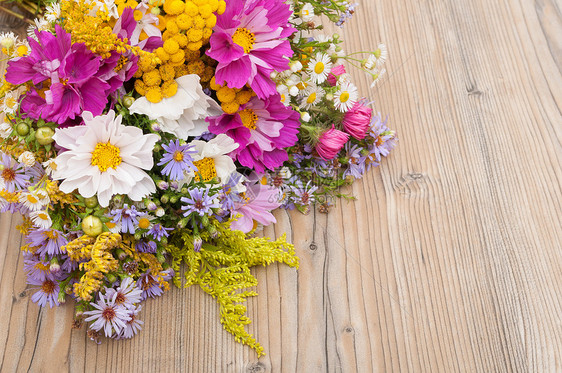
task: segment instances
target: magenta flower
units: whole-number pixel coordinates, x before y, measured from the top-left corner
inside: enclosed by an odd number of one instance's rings
[[[334,125],[332,123],[332,128],[327,130],[321,135],[315,148],[318,154],[322,159],[329,160],[334,159],[345,144],[346,144],[349,138],[349,135],[339,130],[335,129]]]
[[[71,43],[71,35],[56,24],[56,36],[46,31],[36,32],[38,41],[28,38],[31,48],[31,55],[10,61],[7,69],[6,80],[13,84],[21,84],[31,81],[35,86],[25,96],[21,104],[22,111],[25,115],[34,119],[41,118],[61,124],[77,117],[84,111],[90,111],[95,116],[101,114],[107,103],[107,95],[111,86],[97,76],[102,60],[92,52],[82,43]],[[37,91],[45,90],[43,95]],[[50,79],[50,86],[46,83]]]
[[[228,0],[226,7],[226,11],[218,17],[217,22],[210,40],[211,47],[206,54],[218,62],[215,79],[217,83],[221,85],[227,84],[229,88],[241,88],[248,83],[257,95],[263,99],[276,93],[276,85],[270,77],[272,71],[284,71],[289,68],[288,61],[285,57],[291,57],[293,53],[289,42],[286,38],[293,34],[296,30],[289,25],[288,21],[292,13],[288,5],[281,0]]]
[[[337,85],[338,77],[346,73],[346,70],[344,65],[337,65],[333,67],[328,75],[327,79],[329,83],[332,87]]]
[[[240,146],[230,154],[244,166],[251,168],[260,173],[264,172],[266,168],[272,170],[282,165],[288,158],[286,148],[294,145],[298,140],[297,135],[300,124],[298,112],[286,107],[281,103],[279,95],[275,95],[264,100],[254,97],[246,104],[240,107],[239,111],[234,114],[226,114],[205,119],[210,123],[209,131],[217,135],[224,133],[233,139]]]
[[[352,108],[347,112],[345,114],[342,122],[344,127],[345,131],[356,139],[360,140],[364,139],[368,130],[369,130],[372,116],[372,109],[364,105],[360,102],[356,102]]]

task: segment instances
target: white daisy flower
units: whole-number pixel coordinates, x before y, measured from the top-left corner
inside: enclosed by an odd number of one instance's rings
[[[35,190],[35,194],[39,199],[41,204],[45,206],[46,206],[50,203],[50,199],[48,193],[44,188],[40,188],[40,189]]]
[[[120,234],[121,232],[122,226],[121,221],[119,221],[116,223],[112,221],[107,221],[109,222],[105,222],[105,226],[109,229],[110,232],[116,234]]]
[[[34,21],[34,25],[30,25],[27,29],[27,35],[32,38],[36,40],[37,40],[37,37],[35,33],[36,30],[40,32],[41,31],[47,31],[51,30],[51,23],[44,18],[42,17],[40,18],[36,18]]]
[[[20,203],[21,203],[27,208],[31,211],[35,211],[42,210],[44,206],[42,202],[42,198],[34,191],[30,191],[26,192],[22,192],[19,196],[18,199]]]
[[[326,81],[328,75],[332,67],[332,63],[330,58],[327,54],[323,53],[317,53],[314,59],[311,59],[309,63],[308,68],[311,78],[315,83],[320,84]]]
[[[351,109],[357,100],[358,98],[358,91],[357,87],[353,84],[349,82],[343,82],[339,88],[334,95],[334,105],[336,109],[342,112],[345,112]]]
[[[137,224],[138,228],[143,229],[148,229],[152,228],[153,224],[152,222],[155,218],[155,217],[151,215],[146,213],[137,217],[138,222]]]
[[[9,122],[3,121],[4,122],[0,123],[0,137],[3,139],[7,139],[12,134],[13,130],[12,126]]]
[[[2,105],[0,106],[0,110],[1,110],[6,114],[11,114],[15,113],[18,109],[19,105],[17,96],[14,92],[10,91],[7,91],[2,101]]]
[[[14,49],[12,53],[12,57],[22,57],[28,55],[30,48],[29,44],[26,39],[25,41],[20,41],[16,44]]]
[[[53,23],[58,20],[61,16],[61,11],[60,4],[58,3],[52,3],[46,7],[44,15],[46,20],[52,23]]]
[[[300,15],[303,21],[308,22],[313,20],[314,16],[315,15],[313,6],[309,3],[306,3],[303,7],[300,12]]]
[[[85,126],[78,126],[61,129],[57,129],[53,138],[59,146],[68,150],[59,154],[55,160],[58,167],[53,173],[53,179],[63,180],[59,187],[62,192],[71,193],[76,188],[83,197],[88,198],[97,194],[99,204],[103,207],[107,207],[112,196],[119,194],[127,195],[132,201],[139,201],[157,190],[153,179],[143,170],[150,170],[154,163],[152,153],[155,144],[160,138],[154,134],[144,134],[140,128],[121,124],[122,119],[121,115],[115,117],[115,112],[111,109],[108,114],[95,117],[89,112],[84,112],[82,116],[85,122]]]
[[[325,52],[329,55],[335,54],[337,46],[333,42],[333,38],[327,35],[323,34],[320,34],[315,36],[315,38],[318,42],[323,43],[327,43],[329,42],[330,44],[327,51]]]
[[[39,228],[44,229],[48,229],[52,226],[52,221],[47,211],[45,210],[40,210],[36,211],[32,211],[30,214],[30,217],[34,225]]]
[[[277,86],[277,92],[279,93],[281,102],[286,106],[289,106],[290,104],[290,99],[289,90],[287,86],[283,84],[281,84]]]
[[[305,92],[302,98],[300,109],[308,109],[313,106],[315,106],[321,101],[324,96],[325,92],[321,87],[314,86],[310,86]]]
[[[51,158],[44,162],[42,164],[45,170],[45,172],[48,176],[52,176],[53,172],[55,172],[58,168],[55,158]]]
[[[371,75],[373,80],[370,86],[371,88],[375,88],[374,87],[386,72],[385,68],[381,68],[380,66],[377,66],[374,70]]]
[[[382,44],[379,44],[377,49],[374,53],[377,58],[378,65],[379,64],[384,64],[386,61],[388,57],[388,51],[386,45],[381,43]]]
[[[17,38],[15,34],[12,32],[3,32],[5,33],[0,33],[0,46],[9,50],[10,48],[14,47],[17,42]]]
[[[238,144],[226,134],[220,134],[208,142],[199,140],[195,140],[190,143],[198,153],[193,155],[193,163],[197,168],[199,172],[190,171],[186,173],[186,178],[179,185],[189,183],[194,177],[198,182],[202,176],[204,181],[208,181],[217,177],[222,184],[228,182],[231,174],[237,170],[233,160],[228,154],[238,148]]]
[[[198,136],[207,131],[209,125],[205,121],[205,117],[223,114],[222,110],[218,104],[211,98],[204,93],[199,82],[200,78],[194,74],[189,74],[176,79],[178,86],[178,92],[172,97],[164,98],[158,103],[151,103],[144,97],[137,99],[129,109],[130,113],[144,114],[153,120],[157,120],[160,125],[162,131],[174,134],[180,139],[186,139],[190,136]]]
[[[33,153],[29,151],[23,151],[18,158],[18,162],[22,163],[24,166],[24,168],[29,168],[35,165],[36,161],[35,157]]]

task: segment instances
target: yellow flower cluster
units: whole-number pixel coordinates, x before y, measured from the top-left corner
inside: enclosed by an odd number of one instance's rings
[[[162,63],[158,64],[147,58],[139,58],[138,69],[136,75],[135,90],[140,94],[146,97],[149,102],[158,103],[164,98],[172,97],[176,94],[178,86],[174,79],[187,74],[196,74],[200,76],[202,84],[208,82],[214,73],[213,67],[205,64],[200,55],[200,49],[208,43],[217,20],[215,13],[220,15],[224,12],[226,5],[224,0],[168,0],[164,2],[163,9],[166,15],[159,15],[159,28],[163,33],[162,38],[164,42],[162,47],[157,48],[154,53]]]
[[[59,203],[62,206],[68,205],[69,208],[76,210],[76,205],[79,201],[72,193],[68,194],[61,191],[58,187],[58,181],[51,180],[46,178],[45,183],[45,188],[47,192],[52,203],[53,204]]]
[[[242,89],[230,88],[226,86],[221,86],[215,83],[215,77],[213,77],[210,82],[209,86],[212,90],[216,91],[217,99],[221,102],[221,106],[224,112],[228,114],[234,114],[239,110],[240,106],[245,104],[256,94],[247,86],[243,87]]]
[[[121,235],[105,232],[96,237],[92,237],[85,235],[68,243],[62,250],[66,250],[70,258],[76,261],[90,259],[86,262],[80,263],[80,269],[87,272],[81,277],[79,282],[74,284],[73,289],[76,296],[83,300],[90,301],[92,298],[92,293],[101,287],[104,274],[118,269],[119,261],[112,256],[110,252],[113,248],[119,247],[121,240]]]
[[[83,0],[76,1],[72,0],[65,0],[61,2],[61,12],[65,15],[63,26],[67,32],[72,33],[72,39],[74,43],[84,43],[93,52],[104,58],[110,57],[112,50],[122,54],[129,50],[134,54],[144,56],[158,62],[157,57],[151,53],[145,52],[137,47],[133,47],[128,44],[126,39],[122,40],[113,33],[111,25],[108,23],[111,19],[107,12],[100,8],[94,17],[89,15],[96,3]]]

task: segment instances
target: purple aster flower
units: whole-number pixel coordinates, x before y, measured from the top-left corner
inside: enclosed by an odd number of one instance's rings
[[[162,295],[163,291],[160,283],[157,278],[148,272],[141,275],[141,277],[137,281],[137,286],[143,290],[142,299],[144,300],[148,297],[154,298]],[[173,275],[173,269],[169,269],[162,272],[162,280],[167,281],[171,279]]]
[[[90,305],[96,309],[84,312],[86,322],[95,321],[90,325],[90,329],[97,331],[103,329],[106,337],[112,337],[120,334],[126,323],[130,318],[128,310],[124,307],[115,303],[117,292],[112,297],[107,299],[103,296],[95,303],[90,303]]]
[[[91,112],[93,116],[100,115],[108,102],[107,95],[111,86],[97,76],[102,59],[92,52],[82,43],[72,43],[70,34],[56,24],[56,36],[46,31],[36,32],[38,41],[28,38],[31,49],[29,56],[18,58],[9,62],[5,79],[12,84],[21,84],[31,81],[35,87],[31,89],[24,97],[21,104],[22,113],[34,119],[42,118],[47,121],[51,121],[62,124],[81,115],[85,111]],[[49,78],[51,85],[44,85]],[[45,89],[44,95],[38,92]]]
[[[52,256],[62,254],[63,252],[61,248],[66,245],[68,241],[60,230],[34,229],[27,234],[26,239],[27,244],[33,247],[36,247],[35,253],[39,255],[43,258],[47,255]]]
[[[162,145],[162,147],[166,152],[158,164],[159,167],[165,165],[162,171],[163,175],[169,176],[171,180],[180,180],[184,179],[184,171],[195,170],[197,169],[193,164],[193,159],[189,154],[196,154],[197,150],[192,150],[193,146],[188,144],[184,145],[180,145],[178,139],[170,141],[169,145]]]
[[[369,153],[366,158],[367,171],[372,165],[377,166],[383,156],[386,157],[395,146],[397,141],[395,132],[390,130],[386,125],[387,121],[386,118],[383,122],[379,113],[373,119],[370,132],[368,134],[369,137],[374,140],[368,149]]]
[[[353,145],[350,143],[345,144],[345,157],[349,160],[343,174],[344,177],[350,175],[356,179],[361,179],[366,169],[366,159],[361,154],[361,148],[357,145]]]
[[[18,162],[10,155],[2,152],[1,154],[0,167],[0,190],[4,189],[8,192],[13,193],[14,191],[23,189],[26,185],[30,178],[30,176],[25,171],[23,165]]]
[[[130,207],[126,204],[124,204],[123,208],[119,209],[112,210],[111,214],[115,218],[111,221],[116,224],[121,224],[121,233],[127,233],[134,234],[135,230],[134,226],[139,223],[138,222],[137,216],[142,215],[136,208],[134,205]]]
[[[135,248],[137,252],[146,253],[156,253],[157,249],[157,245],[154,241],[146,240],[140,239],[142,240],[137,241]]]
[[[54,278],[55,277],[51,275],[40,281],[39,279],[33,278],[28,277],[27,283],[33,285],[39,286],[38,291],[33,294],[31,298],[32,301],[42,307],[45,307],[48,303],[51,309],[55,305],[59,307],[58,296],[60,289],[58,281]]]
[[[162,225],[158,223],[153,225],[151,229],[146,233],[151,236],[158,241],[161,241],[162,237],[168,237],[169,235],[168,231],[170,231],[174,229],[172,228],[167,228],[162,226]]]
[[[36,282],[40,282],[44,281],[52,275],[50,269],[50,265],[49,261],[46,261],[37,254],[29,252],[24,252],[23,255],[24,261],[24,265],[23,267],[29,279],[31,279]]]
[[[209,123],[209,131],[218,134],[224,133],[238,143],[239,147],[231,153],[242,165],[253,169],[262,174],[266,168],[272,170],[282,165],[288,158],[286,148],[293,146],[298,140],[297,136],[300,124],[299,113],[281,103],[278,94],[264,100],[254,97],[246,104],[241,106],[238,112],[234,114],[224,114],[206,119]]]
[[[142,297],[142,290],[138,288],[137,284],[131,277],[127,277],[122,280],[120,286],[115,289],[113,288],[106,288],[106,292],[105,297],[108,299],[114,299],[114,304],[122,306],[129,310],[133,309],[135,308],[135,304],[140,302]]]
[[[126,339],[131,338],[137,334],[141,329],[144,322],[138,319],[138,314],[142,308],[140,305],[136,307],[128,310],[128,314],[130,318],[125,324],[125,327],[121,331],[121,332],[117,337],[117,339]]]
[[[195,187],[195,188],[189,190],[190,196],[188,197],[182,197],[181,200],[184,204],[181,208],[184,212],[183,215],[187,217],[192,213],[196,213],[203,217],[206,214],[213,213],[212,208],[219,208],[221,207],[215,195],[210,196],[209,191],[210,187],[202,188]]]
[[[289,25],[288,21],[292,14],[290,7],[281,0],[228,0],[224,14],[217,17],[217,22],[210,40],[211,47],[206,54],[219,62],[216,71],[216,82],[220,85],[226,84],[231,88],[240,88],[249,83],[253,91],[262,99],[272,95],[276,94],[276,85],[270,77],[271,71],[284,71],[289,69],[288,60],[293,54],[290,44],[286,38],[293,34],[296,30]]]

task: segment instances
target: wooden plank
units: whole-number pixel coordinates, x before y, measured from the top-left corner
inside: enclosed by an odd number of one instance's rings
[[[0,216],[0,356],[0,371],[227,371],[231,372],[408,371],[532,371],[549,372],[562,370],[562,275],[562,119],[560,111],[562,104],[562,22],[559,4],[553,0],[532,2],[520,0],[472,1],[358,0],[362,6],[343,32],[349,50],[371,49],[384,40],[391,51],[387,76],[377,88],[369,91],[366,77],[354,74],[361,90],[375,100],[377,109],[390,116],[390,125],[399,132],[399,146],[385,162],[350,189],[359,200],[341,203],[329,215],[277,212],[278,224],[263,231],[273,237],[287,231],[302,260],[298,273],[281,265],[256,269],[259,296],[249,301],[248,308],[254,322],[249,328],[263,344],[268,355],[258,360],[252,351],[235,343],[232,337],[221,329],[216,303],[199,289],[173,290],[160,299],[147,302],[141,314],[146,325],[142,333],[131,341],[111,341],[98,345],[88,341],[83,330],[71,330],[72,311],[70,306],[39,310],[30,300],[31,290],[27,290],[18,247],[22,238],[14,232],[18,217]]]

